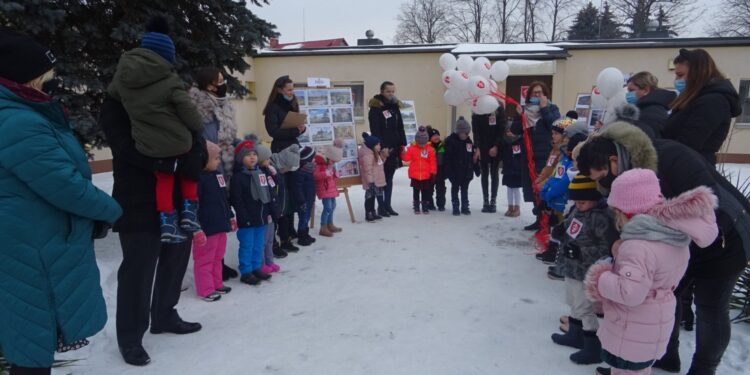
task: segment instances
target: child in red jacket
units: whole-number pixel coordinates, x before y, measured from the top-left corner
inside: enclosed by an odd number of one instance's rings
[[[410,162],[408,172],[413,190],[413,207],[415,214],[429,214],[429,202],[434,181],[435,181],[437,172],[437,160],[435,152],[429,142],[429,136],[425,127],[420,126],[415,136],[415,140],[409,147],[402,151],[401,156],[402,160],[406,162]]]
[[[336,183],[338,176],[335,163],[341,161],[343,157],[343,140],[337,139],[333,145],[325,146],[315,158],[315,166],[314,174],[316,189],[316,194],[323,204],[323,208],[320,221],[320,230],[319,235],[327,237],[332,237],[333,233],[342,232],[341,228],[333,226],[333,215],[336,205],[336,199],[339,195]]]

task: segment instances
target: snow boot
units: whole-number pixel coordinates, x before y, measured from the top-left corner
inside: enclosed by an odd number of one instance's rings
[[[214,302],[220,300],[222,296],[221,294],[215,291],[204,297],[202,297],[202,300],[208,302]]]
[[[299,232],[298,230],[298,235],[297,244],[301,246],[308,246],[312,245],[313,241],[312,242],[312,237],[309,236],[308,231],[310,230],[300,230]]]
[[[298,234],[296,230],[293,226],[294,225],[290,225],[289,232],[289,238],[293,239],[297,239],[298,238]]]
[[[429,201],[423,201],[422,204],[422,213],[425,214],[429,214],[430,209],[430,205]]]
[[[387,213],[391,216],[398,216],[399,214],[392,209],[392,208],[389,203],[386,207],[386,209]]]
[[[170,213],[160,212],[160,230],[161,234],[160,236],[161,242],[170,244],[174,244],[181,243],[187,240],[187,236],[182,232],[180,228],[177,224],[177,215],[174,211]]]
[[[549,266],[548,269],[547,275],[549,279],[559,281],[564,281],[565,277],[561,274],[559,272],[555,266]]]
[[[333,223],[329,223],[328,226],[329,231],[330,231],[333,233],[339,233],[343,231],[343,229],[335,226]]]
[[[391,216],[385,208],[384,206],[379,206],[377,210],[377,214],[375,215],[386,218]]]
[[[510,217],[518,217],[521,215],[520,206],[516,206],[512,206],[514,207],[513,211],[510,215]]]
[[[273,272],[273,266],[272,268],[270,264],[264,264],[260,269],[260,271],[264,273],[269,274]]]
[[[483,201],[483,205],[481,211],[483,213],[490,213],[490,205],[489,200],[486,196]]]
[[[466,215],[470,215],[471,213],[470,208],[469,210],[468,204],[467,206],[462,208],[461,210],[461,214]]]
[[[443,212],[445,211],[445,207],[444,206],[440,206],[439,208],[438,206],[438,210],[439,212]]]
[[[459,205],[454,204],[453,207],[452,212],[453,216],[460,216],[460,210],[458,206]]]
[[[582,325],[582,321],[573,318],[569,318],[569,329],[567,333],[563,334],[556,333],[552,334],[551,338],[554,343],[565,346],[572,347],[578,349],[584,349],[584,339]]]
[[[291,238],[281,242],[280,249],[286,252],[298,252],[300,249],[293,244]]]
[[[216,288],[216,292],[223,295],[231,292],[232,288],[228,286],[223,286],[217,289]]]
[[[557,243],[550,241],[549,245],[546,251],[535,256],[539,260],[541,260],[544,264],[551,265],[555,264],[559,247]]]
[[[540,224],[538,216],[536,220],[534,223],[533,223],[524,227],[524,230],[529,231],[538,231],[540,228]]]
[[[596,374],[599,375],[611,375],[611,368],[599,367],[597,367],[596,370]]]
[[[413,205],[414,214],[418,215],[421,214],[420,206],[420,202],[419,201],[415,201],[414,200]]]
[[[266,281],[270,279],[271,279],[272,275],[269,273],[264,272],[262,269],[262,268],[252,272],[252,276],[253,274],[258,280],[262,281]]]
[[[320,227],[319,235],[321,236],[328,237],[333,237],[333,233],[330,230],[327,224],[325,225],[321,224]]]
[[[505,217],[510,217],[513,212],[514,206],[509,205],[508,208],[504,214]]]
[[[435,205],[434,200],[431,198],[428,202],[428,209],[431,211],[436,211],[437,209]]]
[[[379,221],[383,219],[383,217],[379,215],[376,211],[372,211],[373,217],[376,221]]]
[[[183,200],[183,208],[180,213],[180,225],[181,229],[188,233],[194,233],[200,230],[201,228],[198,218],[198,202],[190,200]]]
[[[273,273],[279,272],[281,269],[281,267],[277,264],[273,263],[275,264],[271,264],[272,272]]]
[[[284,250],[281,248],[280,244],[275,244],[273,250],[273,254],[274,258],[278,259],[282,259],[288,257],[288,253]]]
[[[602,348],[601,343],[595,331],[582,331],[583,341],[583,349],[575,353],[570,356],[571,361],[577,364],[582,365],[598,364],[603,362],[601,358]]]
[[[491,198],[489,205],[489,212],[491,213],[495,213],[497,212],[496,199],[497,198]]]
[[[261,281],[252,273],[248,273],[241,276],[240,279],[241,282],[250,285],[258,285]]]
[[[365,220],[368,222],[372,223],[376,221],[375,217],[374,216],[374,212],[370,211],[371,212],[367,212],[366,215]]]
[[[672,373],[679,373],[681,369],[681,362],[678,351],[674,349],[668,347],[667,351],[664,356],[660,359],[655,361],[652,367],[656,368]]]

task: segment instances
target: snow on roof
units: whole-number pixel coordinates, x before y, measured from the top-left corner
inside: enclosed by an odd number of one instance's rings
[[[451,51],[456,54],[473,53],[495,53],[518,52],[556,52],[565,51],[561,48],[544,43],[525,43],[503,44],[487,43],[489,44],[459,44]]]

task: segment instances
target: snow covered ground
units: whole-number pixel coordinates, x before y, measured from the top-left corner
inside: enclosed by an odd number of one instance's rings
[[[563,302],[563,282],[547,280],[546,266],[534,259],[527,233],[521,228],[532,220],[528,206],[520,219],[505,218],[505,191],[501,190],[498,215],[481,214],[481,190],[478,178],[471,183],[472,216],[453,217],[447,212],[416,216],[411,211],[411,194],[405,168],[398,171],[393,206],[402,215],[373,224],[363,222],[363,193],[360,187],[353,187],[350,194],[358,222],[350,223],[343,196],[339,198],[334,221],[345,230],[333,238],[319,238],[315,244],[279,261],[283,271],[261,287],[249,287],[234,280],[227,283],[235,289],[216,303],[206,303],[195,297],[191,265],[184,285],[189,285],[178,306],[182,318],[203,323],[203,331],[186,336],[145,334],[144,345],[153,362],[142,369],[124,364],[118,352],[115,335],[116,272],[121,256],[116,234],[97,242],[96,248],[110,319],[104,331],[93,338],[91,346],[64,356],[83,360],[54,374],[313,374],[411,374],[449,375],[488,374],[592,374],[596,366],[576,366],[567,357],[573,351],[553,344],[548,336],[557,330],[557,318],[568,311]],[[746,374],[750,364],[750,324],[733,325],[733,338],[718,374]],[[689,362],[694,344],[694,334],[682,332],[682,360]],[[237,239],[232,236],[228,245],[227,264],[237,266]],[[95,182],[104,189],[111,190],[111,174],[95,175]]]

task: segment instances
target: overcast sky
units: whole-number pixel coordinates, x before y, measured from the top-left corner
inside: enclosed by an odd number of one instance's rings
[[[296,42],[307,40],[330,39],[344,37],[350,45],[356,45],[357,39],[365,38],[365,30],[372,29],[375,33],[376,38],[380,38],[387,44],[391,44],[397,25],[396,18],[399,12],[401,4],[407,0],[271,0],[270,4],[260,8],[250,4],[250,9],[262,18],[276,25],[281,34],[280,43]],[[704,36],[705,22],[711,18],[704,15],[690,26],[689,31],[679,36],[683,37]],[[699,7],[710,10],[717,0],[696,0]],[[598,6],[598,0],[593,1]]]

